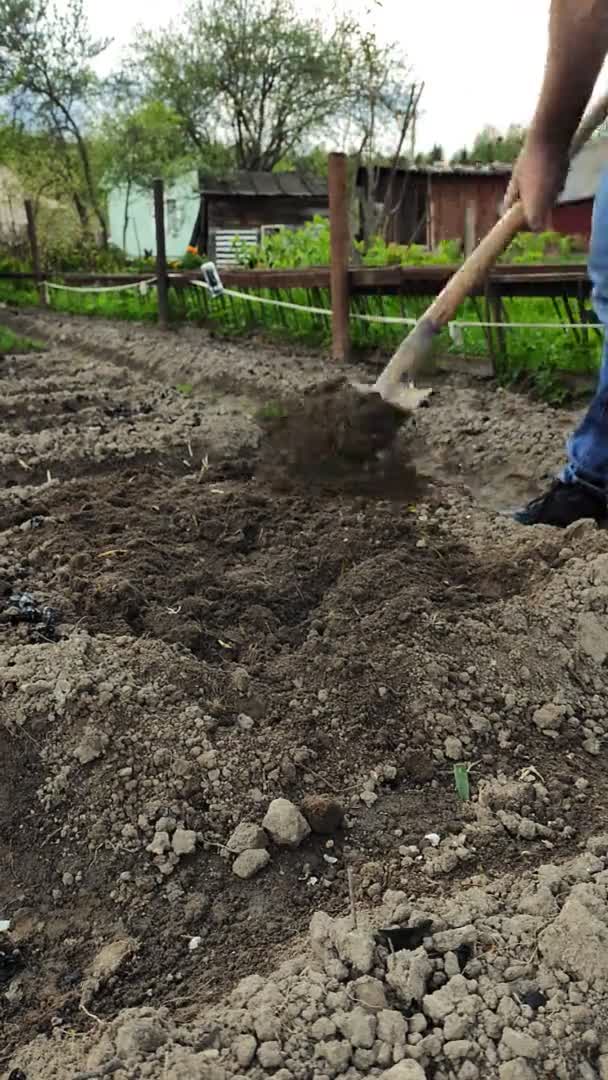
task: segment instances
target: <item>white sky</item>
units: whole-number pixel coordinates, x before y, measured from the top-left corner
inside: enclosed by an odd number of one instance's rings
[[[422,106],[424,115],[418,131],[417,150],[425,150],[440,142],[449,154],[470,143],[487,122],[503,130],[511,123],[527,124],[533,111],[542,76],[546,50],[549,0],[459,0],[335,0],[335,8],[359,12],[362,24],[373,26],[384,41],[397,40],[409,57],[418,79],[426,82]],[[113,58],[117,57],[138,24],[150,27],[162,25],[182,10],[185,0],[174,0],[170,5],[161,0],[88,0],[89,14],[94,32],[114,37]],[[304,11],[310,4],[299,0]],[[394,30],[403,27],[396,38]]]

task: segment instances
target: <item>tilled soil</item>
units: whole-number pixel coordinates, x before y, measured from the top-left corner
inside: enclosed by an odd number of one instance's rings
[[[295,395],[328,375],[320,358],[284,354],[255,342],[223,344],[195,329],[174,333],[34,314],[8,317],[15,329],[48,339],[47,353],[0,360],[0,508],[0,745],[0,918],[11,922],[0,942],[0,1072],[13,1080],[76,1076],[316,1079],[375,1076],[521,1080],[539,1076],[608,1077],[607,788],[604,765],[608,643],[608,538],[588,522],[562,532],[518,529],[502,512],[528,496],[556,470],[573,418],[460,374],[438,379],[436,396],[377,469],[355,468],[347,477],[291,475],[271,452],[256,420],[260,407]],[[469,765],[470,801],[455,794],[454,765]],[[245,821],[247,877],[240,877],[234,829]],[[325,832],[311,811],[311,796],[336,810]],[[393,924],[409,932],[391,942],[371,934]],[[276,799],[283,832],[264,817]],[[352,937],[353,901],[361,930]]]

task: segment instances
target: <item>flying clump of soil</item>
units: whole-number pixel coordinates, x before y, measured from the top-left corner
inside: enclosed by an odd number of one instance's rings
[[[378,393],[365,394],[358,391],[343,377],[305,391],[301,396],[270,403],[259,411],[256,418],[263,429],[259,471],[269,479],[299,480],[323,486],[370,489],[377,485],[379,495],[386,495],[396,484],[401,495],[410,497],[422,490],[423,482],[417,473],[411,451],[413,420],[401,411],[384,402]]]

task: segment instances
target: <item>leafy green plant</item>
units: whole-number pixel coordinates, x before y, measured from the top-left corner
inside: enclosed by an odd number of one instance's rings
[[[288,414],[287,410],[281,402],[275,401],[269,401],[260,407],[257,413],[257,420],[269,422],[286,418]]]
[[[466,802],[470,800],[470,792],[469,765],[462,763],[454,765],[453,774],[454,772],[454,781],[457,794],[461,801]]]

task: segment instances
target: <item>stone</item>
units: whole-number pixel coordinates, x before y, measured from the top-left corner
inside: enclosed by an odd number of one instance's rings
[[[178,857],[184,856],[194,853],[196,846],[196,831],[177,828],[174,833],[172,839],[172,844],[173,850]]]
[[[557,902],[551,890],[548,886],[544,885],[538,888],[534,893],[523,896],[519,903],[519,911],[524,914],[549,918],[555,917],[559,910]]]
[[[301,809],[313,832],[322,835],[328,835],[333,833],[341,826],[344,816],[344,810],[342,806],[334,796],[322,794],[318,795],[309,795],[304,798],[301,804]]]
[[[266,833],[260,826],[248,821],[244,821],[239,824],[231,835],[226,845],[228,850],[234,854],[239,855],[248,850],[262,849],[268,847],[268,838]]]
[[[232,1051],[239,1066],[246,1068],[253,1062],[257,1048],[257,1040],[251,1035],[243,1034],[236,1037],[231,1045]]]
[[[533,715],[533,721],[536,727],[541,731],[558,731],[563,720],[563,707],[550,702],[537,709]]]
[[[321,1017],[313,1023],[310,1032],[312,1038],[316,1041],[327,1041],[333,1038],[336,1033],[336,1026],[333,1021],[326,1017]]]
[[[298,808],[291,802],[283,798],[279,798],[272,801],[263,820],[263,826],[276,845],[296,849],[311,832],[310,826]]]
[[[540,953],[550,967],[567,972],[576,978],[592,983],[597,982],[604,983],[608,978],[608,907],[598,888],[590,884],[582,883],[574,886],[559,915],[539,936],[538,942]]]
[[[480,1075],[479,1070],[473,1062],[467,1061],[461,1067],[458,1074],[458,1080],[479,1080]]]
[[[468,1059],[474,1056],[477,1050],[476,1044],[470,1040],[462,1039],[457,1040],[446,1041],[443,1046],[443,1053],[448,1059],[453,1060]]]
[[[248,879],[252,877],[269,864],[271,858],[270,853],[265,849],[259,848],[252,850],[247,850],[241,853],[236,859],[232,867],[233,873],[242,879]]]
[[[535,1059],[539,1056],[540,1050],[539,1042],[524,1032],[508,1027],[503,1030],[501,1045],[504,1047],[518,1058]]]
[[[446,757],[450,760],[457,762],[462,761],[464,756],[464,749],[461,740],[455,736],[448,736],[444,742],[444,752]]]
[[[336,946],[340,959],[351,966],[354,970],[362,974],[368,974],[374,967],[376,942],[372,934],[363,930],[350,930],[338,925],[336,933]],[[350,918],[345,921],[350,924]]]
[[[261,1066],[266,1069],[275,1069],[280,1068],[283,1063],[283,1055],[281,1051],[280,1044],[276,1041],[263,1042],[258,1048],[257,1053],[258,1060]]]
[[[73,752],[75,756],[82,765],[87,764],[97,759],[104,753],[109,741],[108,736],[90,728],[85,730],[80,742]]]
[[[433,945],[436,950],[441,953],[454,952],[460,947],[464,945],[472,945],[476,944],[478,936],[476,928],[472,925],[466,925],[459,928],[433,933]]]
[[[338,1072],[344,1072],[348,1067],[350,1063],[352,1053],[352,1049],[348,1041],[332,1040],[318,1044],[315,1053],[316,1058],[323,1057],[331,1068]]]
[[[525,1059],[516,1059],[501,1065],[499,1069],[499,1080],[537,1080],[537,1074],[528,1063]]]
[[[343,1032],[353,1047],[367,1049],[373,1047],[376,1035],[377,1021],[375,1016],[361,1006],[356,1006],[347,1016],[342,1026]]]
[[[160,832],[156,832],[152,840],[146,849],[149,853],[160,856],[167,852],[171,846],[169,834],[166,832],[162,831]]]
[[[367,976],[363,976],[352,983],[352,992],[357,1003],[375,1011],[386,1009],[387,1005],[386,996],[384,985],[380,980]]]
[[[131,938],[124,938],[115,940],[101,948],[94,958],[91,968],[91,978],[104,982],[117,973],[123,965],[137,950],[138,946],[136,941]]]
[[[159,1023],[157,1017],[140,1015],[128,1019],[120,1026],[115,1036],[116,1056],[124,1061],[135,1060],[140,1057],[152,1054],[161,1046],[167,1042],[168,1034],[164,1026]]]
[[[592,612],[584,612],[579,615],[577,625],[577,642],[581,651],[598,664],[604,664],[608,655],[608,629],[596,614]]]
[[[434,971],[433,965],[425,950],[422,946],[412,951],[402,950],[389,957],[387,974],[386,978],[388,983],[397,993],[400,998],[408,1005],[413,1001],[421,1002],[426,992],[428,982]]]
[[[524,840],[531,840],[535,838],[537,831],[536,823],[532,819],[521,817],[518,828],[518,836]]]
[[[444,1035],[447,1042],[459,1041],[464,1039],[470,1025],[469,1019],[456,1013],[451,1013],[446,1019],[444,1025]]]
[[[587,850],[595,856],[604,857],[608,854],[608,833],[601,833],[593,836],[587,841],[586,846]]]
[[[370,1069],[375,1065],[375,1054],[373,1049],[356,1048],[353,1054],[352,1061],[353,1065],[357,1070],[362,1071],[364,1075],[368,1075]]]
[[[255,1016],[254,1025],[255,1035],[260,1043],[265,1043],[279,1040],[281,1032],[281,1021],[279,1015],[274,1011],[267,1007],[259,1010]]]
[[[379,1039],[383,1042],[392,1046],[401,1044],[405,1044],[407,1036],[408,1026],[406,1021],[402,1014],[396,1010],[384,1009],[379,1012],[377,1019],[377,1034]]]
[[[454,1011],[457,1005],[468,997],[469,992],[466,980],[461,974],[450,979],[446,985],[433,993],[423,997],[423,1012],[436,1022],[442,1022],[450,1013]]]
[[[402,1060],[381,1074],[380,1080],[426,1080],[426,1074],[421,1065],[414,1061],[410,1060]]]

